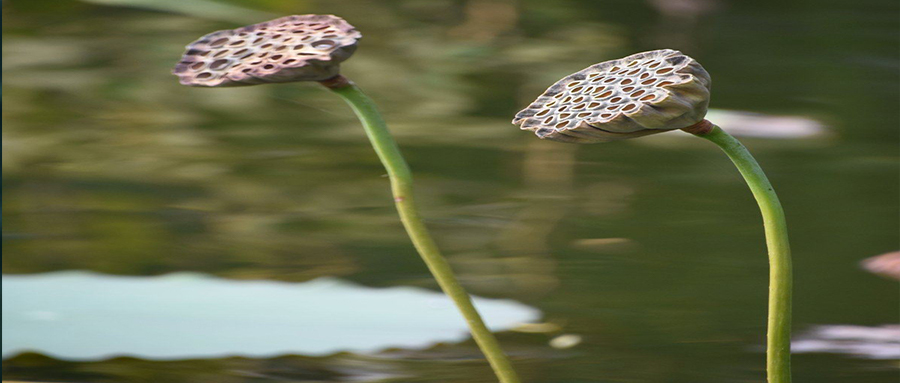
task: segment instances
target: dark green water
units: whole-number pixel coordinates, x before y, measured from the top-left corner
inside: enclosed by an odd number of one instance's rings
[[[763,382],[767,263],[758,209],[731,163],[709,143],[672,133],[612,144],[580,146],[540,141],[508,123],[514,114],[558,78],[597,62],[661,47],[680,49],[702,63],[714,78],[712,108],[777,116],[800,116],[822,124],[825,133],[789,139],[743,137],[768,173],[787,210],[795,257],[795,330],[799,335],[819,325],[884,325],[898,322],[898,283],[864,272],[860,260],[897,249],[900,241],[899,164],[900,7],[895,0],[819,1],[606,1],[207,1],[19,1],[3,2],[3,274],[29,274],[68,270],[146,276],[189,270],[229,278],[301,282],[328,275],[371,287],[411,286],[436,288],[396,219],[384,173],[354,117],[340,100],[313,84],[272,85],[222,90],[183,88],[169,72],[187,43],[206,33],[289,14],[331,13],[343,16],[365,34],[358,51],[342,69],[380,104],[416,175],[419,201],[433,233],[471,291],[481,296],[512,299],[540,309],[557,330],[543,333],[502,332],[498,336],[527,382]],[[4,358],[3,379],[80,382],[279,382],[288,381],[489,382],[493,378],[472,341],[415,349],[393,349],[374,354],[153,361],[130,357],[82,363],[30,353]],[[843,354],[801,353],[793,357],[797,382],[897,382],[897,360],[874,360]],[[581,343],[563,350],[549,346],[550,340],[565,333],[581,336]]]

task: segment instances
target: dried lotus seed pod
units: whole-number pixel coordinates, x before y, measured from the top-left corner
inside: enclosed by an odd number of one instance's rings
[[[361,35],[354,27],[341,18],[331,15],[296,15],[281,18],[232,30],[224,30],[211,33],[188,45],[185,53],[173,71],[183,85],[206,87],[236,86],[299,81],[322,81],[339,75],[339,64],[350,57],[355,50]]]
[[[688,127],[702,121],[707,111],[710,92],[710,77],[703,67],[693,59],[675,50],[664,49],[634,54],[624,58],[596,64],[566,77],[551,86],[529,106],[518,113],[512,123],[519,125],[521,129],[532,131],[541,138],[574,143],[597,143],[630,138]]]

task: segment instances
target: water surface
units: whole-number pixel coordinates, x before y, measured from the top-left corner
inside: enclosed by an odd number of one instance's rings
[[[327,276],[372,288],[437,288],[400,227],[382,169],[356,121],[342,101],[311,83],[210,90],[181,87],[169,72],[185,44],[206,33],[289,14],[332,13],[343,16],[365,34],[357,53],[342,69],[379,103],[414,171],[423,215],[466,286],[479,296],[514,300],[543,312],[541,332],[504,331],[497,335],[529,382],[762,382],[767,265],[758,209],[731,163],[709,143],[674,133],[611,144],[580,146],[540,141],[508,123],[512,116],[558,78],[598,62],[661,47],[680,49],[700,61],[713,77],[712,108],[737,114],[720,118],[726,128],[748,127],[739,117],[758,116],[742,139],[766,169],[785,206],[795,255],[796,284],[795,329],[800,334],[825,326],[881,326],[897,322],[898,284],[860,269],[858,261],[899,248],[898,113],[898,5],[896,1],[503,1],[299,2],[293,1],[4,1],[3,5],[3,273],[18,276],[77,270],[139,278],[192,271],[230,280],[306,282]],[[488,382],[493,378],[470,339],[422,348],[396,348],[373,353],[186,359],[161,361],[130,357],[87,362],[32,353],[4,356],[3,379],[111,382],[297,381]],[[795,354],[797,382],[896,382],[897,362],[839,353]],[[815,125],[814,134],[757,133],[786,122]],[[396,329],[368,322],[360,312],[359,325],[378,337]],[[550,341],[568,335],[580,336],[581,342],[561,350]],[[153,338],[155,334],[136,327],[127,336]]]

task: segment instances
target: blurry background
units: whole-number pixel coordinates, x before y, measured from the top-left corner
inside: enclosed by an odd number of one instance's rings
[[[540,310],[539,324],[497,334],[528,382],[754,382],[763,381],[767,262],[759,210],[732,164],[709,143],[674,132],[619,143],[580,146],[541,141],[509,123],[513,115],[559,78],[598,62],[657,48],[676,48],[700,61],[714,78],[710,119],[740,135],[768,173],[787,210],[795,259],[795,333],[812,338],[823,325],[881,326],[898,322],[898,283],[863,271],[860,260],[898,249],[900,218],[898,156],[898,76],[900,5],[896,0],[734,1],[705,0],[593,1],[470,0],[340,1],[215,0],[3,0],[3,141],[2,170],[3,273],[8,276],[79,270],[95,273],[149,277],[176,272],[198,272],[232,280],[306,282],[325,276],[372,288],[404,286],[438,289],[399,225],[383,170],[352,113],[340,100],[315,84],[288,84],[226,89],[197,89],[180,86],[170,71],[188,43],[205,34],[291,14],[328,13],[342,16],[364,33],[358,50],[342,69],[379,103],[417,177],[418,199],[435,237],[472,293],[485,297],[511,299]],[[52,381],[217,382],[312,381],[487,382],[493,379],[474,344],[468,340],[364,353],[154,360],[138,357],[80,361],[30,351],[3,355],[3,379]],[[875,336],[882,357],[827,348],[795,355],[794,370],[798,382],[896,382],[900,344]],[[358,323],[374,333],[384,330],[356,311]],[[114,306],[101,314],[115,321]]]

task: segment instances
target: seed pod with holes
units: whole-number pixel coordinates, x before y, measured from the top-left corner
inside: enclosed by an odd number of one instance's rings
[[[298,15],[285,17],[232,30],[224,30],[211,33],[188,45],[185,53],[173,71],[183,85],[206,87],[236,86],[299,81],[323,81],[339,75],[339,64],[351,56],[355,50],[361,35],[355,28],[341,18],[331,15]]]
[[[707,111],[710,92],[710,77],[703,67],[693,59],[675,50],[665,49],[635,54],[624,58],[596,64],[566,77],[551,86],[530,105],[516,115],[513,124],[520,125],[520,129],[533,131],[538,137],[559,141],[581,143],[597,143],[630,138],[688,127],[702,121]]]

